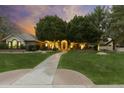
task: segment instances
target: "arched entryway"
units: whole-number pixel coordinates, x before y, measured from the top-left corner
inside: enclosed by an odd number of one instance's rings
[[[62,40],[61,43],[61,50],[63,51],[67,51],[68,49],[68,42],[66,40]]]
[[[14,49],[22,47],[21,46],[21,42],[15,39],[13,39],[13,40],[8,42],[8,47],[10,48],[14,48]]]
[[[13,41],[12,39],[12,48],[17,48],[18,46],[18,42],[15,38]]]

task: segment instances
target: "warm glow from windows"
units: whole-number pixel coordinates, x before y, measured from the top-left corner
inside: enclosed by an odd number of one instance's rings
[[[8,43],[8,47],[11,48],[11,42],[9,41]]]
[[[19,40],[18,42],[18,48],[22,47],[21,46],[21,42]]]
[[[12,46],[13,48],[17,48],[17,40],[13,40],[12,42]]]

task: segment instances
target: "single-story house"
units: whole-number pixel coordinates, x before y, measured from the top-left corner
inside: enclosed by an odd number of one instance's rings
[[[2,43],[3,43],[7,44],[8,48],[21,48],[21,46],[26,46],[34,44],[36,44],[38,40],[37,39],[36,37],[30,34],[26,33],[22,32],[24,33],[12,33],[7,36],[6,37],[2,39]]]

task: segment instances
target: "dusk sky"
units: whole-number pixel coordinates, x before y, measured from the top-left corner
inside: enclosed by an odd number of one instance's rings
[[[14,22],[22,28],[27,32],[32,34],[36,34],[34,32],[34,27],[37,22],[38,22],[39,18],[42,18],[47,15],[56,15],[63,19],[64,20],[68,21],[72,19],[74,16],[75,15],[85,15],[93,11],[96,6],[88,6],[84,5],[80,6],[79,5],[75,6],[69,6],[71,5],[65,6],[58,5],[54,6],[48,5],[49,6],[43,5],[34,5],[18,6],[20,5],[12,6],[13,5],[7,6],[3,5],[3,7],[1,4],[0,9],[0,16],[5,16],[9,18],[10,20]]]

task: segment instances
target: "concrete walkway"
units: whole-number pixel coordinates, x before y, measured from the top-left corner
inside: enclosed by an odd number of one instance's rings
[[[32,70],[30,69],[20,69],[18,70],[14,70],[0,73],[0,86],[3,85],[11,85],[12,84],[21,77],[30,72]]]
[[[56,72],[60,57],[63,53],[61,52],[62,53],[58,53],[51,56],[44,61],[33,69],[32,71],[25,75],[14,83],[11,85],[48,85],[52,84],[52,82],[54,78]]]
[[[30,88],[28,87],[37,88],[41,88],[45,87],[49,88],[60,87],[93,87],[94,85],[92,81],[91,81],[85,76],[78,72],[72,70],[64,69],[57,69],[58,64],[61,56],[64,52],[60,52],[62,53],[57,53],[51,56],[42,62],[37,66],[33,69],[32,70],[30,69],[18,71],[13,71],[5,72],[1,74],[0,75],[0,87],[19,87]],[[9,77],[11,78],[8,78]]]
[[[57,69],[53,82],[53,85],[83,85],[87,86],[91,85],[90,86],[95,84],[88,78],[84,75],[76,71],[67,69]]]

